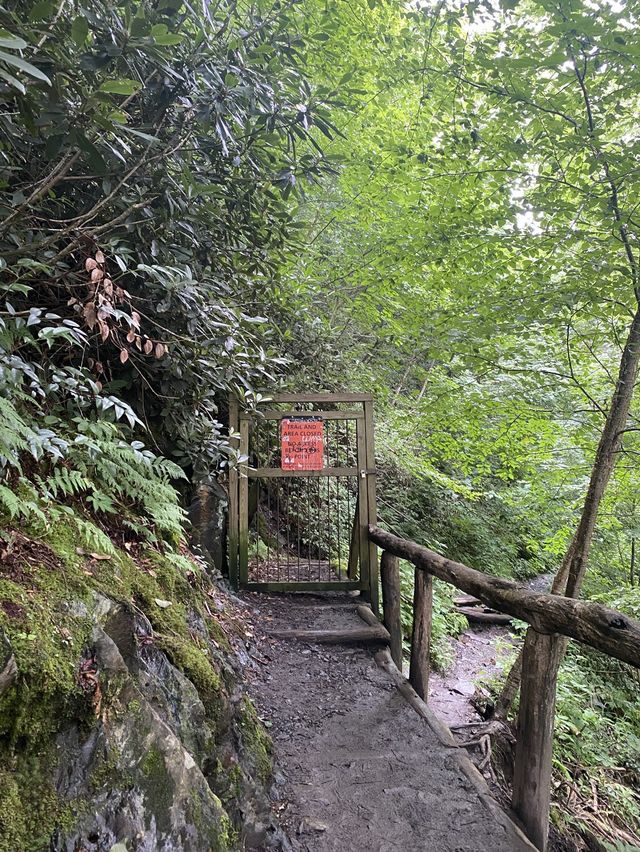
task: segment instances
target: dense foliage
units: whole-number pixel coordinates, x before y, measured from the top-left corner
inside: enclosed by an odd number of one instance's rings
[[[175,540],[181,536],[180,477],[197,483],[225,465],[230,451],[224,437],[226,394],[236,393],[251,407],[257,393],[280,382],[292,389],[372,389],[376,395],[382,519],[396,531],[500,576],[527,577],[556,568],[575,527],[631,317],[638,306],[640,226],[637,216],[640,5],[570,0],[473,0],[469,3],[328,2],[183,4],[176,1],[65,2],[9,2],[0,8],[0,502],[4,518],[45,522],[70,503],[132,534]],[[633,705],[637,683],[624,667],[606,672],[595,655],[573,654],[565,666],[559,701],[557,776],[559,802],[583,804],[593,788],[605,806],[607,826],[598,826],[585,809],[581,822],[608,839],[638,818],[638,717]],[[599,517],[585,591],[632,613],[637,605],[637,404],[631,412],[616,470]],[[436,663],[446,664],[446,634],[461,628],[443,592],[436,601]],[[412,598],[407,568],[405,598]]]
[[[220,403],[230,389],[250,396],[268,381],[280,362],[270,343],[266,318],[258,313],[273,292],[278,266],[294,232],[285,200],[299,180],[313,179],[328,168],[316,143],[312,153],[297,150],[314,125],[330,135],[324,93],[314,91],[300,71],[302,43],[283,12],[257,6],[243,12],[233,3],[199,11],[170,2],[63,4],[41,2],[6,6],[0,12],[1,163],[0,170],[2,326],[0,342],[4,464],[12,485],[32,483],[43,497],[83,495],[95,511],[121,512],[135,491],[147,514],[154,497],[132,487],[134,479],[175,477],[179,470],[143,451],[140,436],[198,478],[208,475],[223,462],[227,446],[221,438]],[[3,485],[3,501],[11,514],[27,511],[30,504],[16,505]],[[25,454],[38,462],[38,476],[32,476]],[[171,500],[161,490],[154,511]]]

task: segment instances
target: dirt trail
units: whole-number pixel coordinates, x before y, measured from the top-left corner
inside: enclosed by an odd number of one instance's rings
[[[316,596],[275,596],[244,594],[244,600],[251,606],[256,640],[255,656],[262,664],[248,676],[262,717],[270,724],[280,778],[276,791],[275,809],[288,836],[291,850],[321,852],[418,852],[518,852],[532,849],[487,793],[481,778],[472,770],[461,750],[443,744],[437,732],[409,707],[374,660],[370,649],[341,646],[332,647],[277,640],[264,635],[268,629],[361,627],[353,607],[344,607],[345,597],[327,599]]]
[[[456,639],[451,640],[453,661],[445,673],[433,672],[430,677],[429,703],[436,714],[450,726],[458,725],[481,720],[470,700],[476,691],[477,680],[497,676],[512,655],[514,647],[518,647],[519,641],[508,626],[496,626],[477,624],[472,624]],[[548,592],[553,578],[553,574],[543,574],[524,582],[525,586],[533,591]]]

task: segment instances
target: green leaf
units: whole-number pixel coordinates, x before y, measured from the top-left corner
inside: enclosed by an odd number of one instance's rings
[[[87,39],[89,31],[88,20],[83,16],[78,16],[73,21],[71,29],[71,35],[74,42],[79,47],[83,46]]]
[[[48,19],[54,13],[54,3],[50,0],[41,0],[34,5],[29,14],[29,19],[32,21],[40,21]]]
[[[153,37],[156,44],[164,46],[171,46],[180,44],[183,40],[182,36],[178,34],[173,34],[169,33],[164,35]]]
[[[12,75],[5,71],[0,68],[0,78],[3,78],[13,86],[19,90],[22,94],[26,94],[26,89],[24,85],[16,78]]]
[[[140,90],[142,84],[138,81],[122,78],[124,79],[106,81],[99,87],[99,91],[111,94],[127,95],[131,95]]]
[[[27,42],[23,39],[13,35],[4,29],[0,29],[0,47],[8,48],[18,50],[24,50],[27,46]]]
[[[16,67],[20,69],[34,78],[46,83],[47,85],[51,85],[50,79],[42,72],[32,64],[16,56],[9,54],[4,51],[0,51],[0,60]]]
[[[151,135],[130,127],[122,124],[118,124],[117,127],[122,130],[126,132],[136,136],[144,140],[153,144],[159,144],[161,140]]]

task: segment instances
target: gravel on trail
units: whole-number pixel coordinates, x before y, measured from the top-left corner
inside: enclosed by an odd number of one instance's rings
[[[250,653],[257,664],[246,670],[251,692],[274,741],[277,780],[273,791],[274,811],[286,837],[279,848],[303,852],[418,852],[517,852],[534,849],[482,789],[461,770],[459,750],[445,745],[431,727],[406,702],[374,660],[372,648],[312,644],[269,637],[268,631],[290,629],[336,629],[363,626],[347,596],[275,595],[243,593],[256,642]]]

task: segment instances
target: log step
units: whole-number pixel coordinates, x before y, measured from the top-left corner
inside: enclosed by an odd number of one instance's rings
[[[465,616],[471,622],[484,623],[488,624],[503,625],[509,624],[513,620],[511,616],[507,614],[498,612],[487,607],[474,607],[466,606],[464,607],[456,607],[456,611]]]
[[[478,598],[471,595],[461,595],[453,598],[453,602],[456,607],[478,606],[482,603]]]
[[[275,638],[281,639],[323,644],[343,644],[375,642],[388,644],[390,640],[389,633],[381,623],[376,626],[363,626],[362,628],[344,629],[320,630],[297,629],[269,631],[269,635]]]

